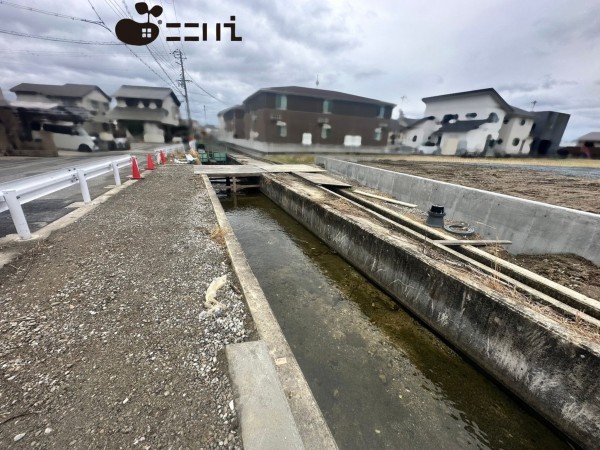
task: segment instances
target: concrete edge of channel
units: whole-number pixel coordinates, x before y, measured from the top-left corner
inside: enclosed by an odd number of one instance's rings
[[[226,354],[235,394],[240,417],[242,441],[245,449],[272,450],[283,448],[297,450],[304,449],[300,435],[267,347],[264,341],[260,340],[234,344],[226,345]]]
[[[78,202],[67,206],[67,208],[74,208],[72,211],[33,233],[31,238],[26,240],[21,240],[17,234],[10,234],[0,239],[0,247],[10,247],[0,251],[0,269],[9,264],[25,252],[28,247],[27,244],[47,239],[52,233],[65,227],[75,222],[92,211],[97,207],[102,204],[128,187],[139,181],[131,179],[122,183],[121,186],[116,186],[94,199],[88,204]]]
[[[219,225],[223,233],[227,250],[235,273],[241,286],[245,298],[259,335],[264,342],[269,352],[271,363],[274,367],[288,402],[292,415],[305,448],[338,449],[337,445],[319,407],[263,292],[247,261],[242,249],[234,234],[224,211],[208,178],[204,174],[202,178],[212,204]],[[245,423],[243,414],[240,420],[243,438],[245,432],[244,427],[252,426],[252,423]],[[256,414],[263,414],[263,411],[256,411]],[[257,434],[266,430],[256,430]],[[245,447],[248,442],[244,441]]]

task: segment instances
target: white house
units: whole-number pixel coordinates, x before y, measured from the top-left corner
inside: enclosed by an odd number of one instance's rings
[[[115,120],[124,125],[133,136],[143,136],[144,142],[159,143],[170,141],[174,128],[180,125],[180,113],[179,108],[181,103],[171,89],[160,87],[136,86],[123,85],[112,95],[116,100],[116,106],[109,112],[108,116],[111,120]]]
[[[15,93],[19,102],[36,103],[51,103],[71,107],[79,107],[85,109],[94,116],[96,122],[106,122],[106,114],[109,110],[111,98],[98,87],[94,85],[74,84],[70,83],[58,85],[22,83],[10,89],[11,92]]]
[[[481,154],[509,155],[528,154],[532,140],[530,135],[534,122],[534,114],[509,105],[493,88],[483,89],[423,98],[426,107],[424,117],[404,130],[402,144],[417,149],[420,145],[435,146],[438,152],[444,155]]]

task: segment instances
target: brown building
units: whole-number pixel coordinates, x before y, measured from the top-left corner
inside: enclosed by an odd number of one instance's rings
[[[220,122],[220,128],[226,132],[230,136],[236,139],[246,139],[246,134],[244,128],[244,105],[237,105],[219,112],[218,114]]]
[[[334,91],[292,86],[260,89],[243,102],[244,116],[244,131],[242,138],[271,143],[314,145],[312,144],[356,147],[363,146],[387,146],[392,110],[396,104]],[[222,121],[226,124],[225,115],[236,109],[224,110]],[[239,120],[235,112],[235,123]]]

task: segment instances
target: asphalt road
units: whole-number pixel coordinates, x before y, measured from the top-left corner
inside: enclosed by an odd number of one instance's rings
[[[23,157],[0,157],[0,184],[18,179],[45,173],[60,169],[77,167],[78,164],[91,162],[95,159],[115,157],[122,155],[131,154],[136,156],[141,167],[145,167],[147,153],[158,146],[155,144],[134,144],[132,150],[126,151],[107,151],[88,153],[82,153],[74,151],[59,151],[59,158]],[[23,209],[31,231],[34,232],[65,215],[73,209],[67,207],[73,203],[82,201],[82,197],[79,184],[23,205]],[[88,186],[92,200],[101,195],[114,186],[114,177],[111,173],[88,181]],[[9,211],[0,213],[0,237],[16,233]],[[122,182],[131,174],[131,168],[127,167],[120,170]]]

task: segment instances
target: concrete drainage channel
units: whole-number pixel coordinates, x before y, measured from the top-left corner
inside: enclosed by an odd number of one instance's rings
[[[554,304],[553,312],[564,315],[566,322],[574,314],[597,333],[597,318],[580,310],[591,311],[597,305],[593,302],[586,308],[576,301],[569,306],[545,293],[536,292],[519,281],[495,278],[481,267],[471,270],[461,254],[451,254],[426,240],[417,240],[408,227],[401,236],[385,218],[371,215],[345,200],[314,186],[310,186],[291,175],[264,175],[261,184],[261,190],[289,214],[309,229],[441,336],[582,446],[592,448],[600,436],[598,425],[599,385],[595,375],[600,368],[600,349],[597,342],[575,328],[562,326],[560,318],[540,314],[538,301],[543,305]]]

